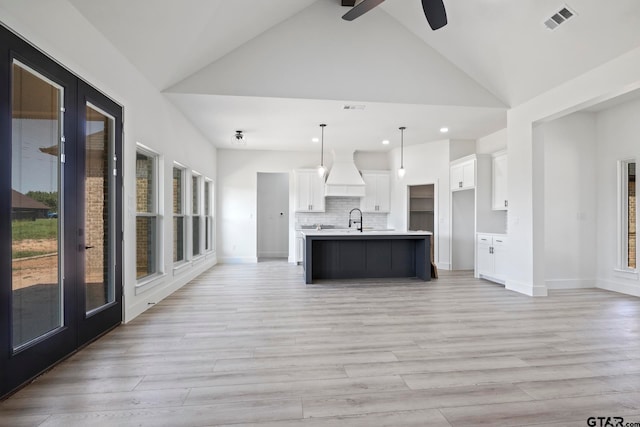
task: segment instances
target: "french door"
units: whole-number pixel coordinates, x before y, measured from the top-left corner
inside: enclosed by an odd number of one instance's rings
[[[122,197],[121,189],[122,108],[6,29],[0,29],[0,210],[0,396],[10,392],[99,335],[120,323],[122,318],[121,264]]]

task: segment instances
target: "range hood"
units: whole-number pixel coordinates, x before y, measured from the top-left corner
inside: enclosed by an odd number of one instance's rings
[[[356,167],[353,159],[354,155],[354,151],[348,152],[343,152],[332,150],[334,158],[333,163],[325,184],[325,197],[365,197],[365,184],[360,173]]]

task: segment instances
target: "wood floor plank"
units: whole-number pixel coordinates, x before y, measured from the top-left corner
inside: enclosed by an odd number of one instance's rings
[[[637,413],[640,405],[640,396],[636,394],[626,396],[618,394],[603,395],[546,400],[542,400],[448,408],[439,409],[453,427],[474,426],[519,426],[549,423],[564,423],[581,421],[586,425],[587,418],[591,416],[613,416],[609,414],[617,416],[631,415]],[[631,403],[633,399],[637,399],[635,404]]]
[[[551,290],[547,298],[533,298],[505,290],[503,286],[473,278],[470,273],[441,271],[438,279],[427,283],[415,280],[335,281],[305,286],[301,267],[281,262],[268,262],[249,265],[220,265],[212,268],[129,323],[109,332],[0,404],[0,426],[190,426],[241,425],[258,427],[403,426],[586,425],[587,416],[624,415],[628,421],[640,421],[640,330],[640,298],[595,289]]]

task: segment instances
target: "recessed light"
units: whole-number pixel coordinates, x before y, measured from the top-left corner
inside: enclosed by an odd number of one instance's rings
[[[382,141],[382,144],[385,145],[389,145],[390,141],[385,139],[385,140]]]
[[[450,130],[446,127],[442,127],[441,129],[440,127],[440,132],[442,133],[446,133]]]
[[[315,143],[319,142],[319,138],[315,137],[313,139],[312,137],[312,142]]]

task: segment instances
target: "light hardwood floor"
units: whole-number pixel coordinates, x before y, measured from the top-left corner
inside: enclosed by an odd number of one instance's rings
[[[329,282],[304,286],[301,267],[278,262],[249,265],[221,265],[210,270],[127,325],[119,327],[0,404],[0,426],[194,426],[235,425],[263,427],[316,426],[586,426],[588,416],[621,416],[628,422],[640,422],[640,299],[600,290],[552,291],[548,298],[532,298],[505,290],[503,286],[444,271],[437,281],[343,282]]]

